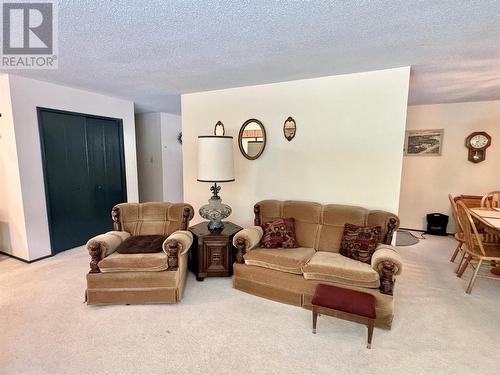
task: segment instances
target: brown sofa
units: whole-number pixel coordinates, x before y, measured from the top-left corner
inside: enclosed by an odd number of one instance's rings
[[[193,239],[192,234],[187,230],[189,222],[192,218],[194,213],[193,207],[188,204],[163,202],[159,203],[124,203],[116,205],[112,210],[113,226],[114,230],[95,237],[88,241],[87,248],[91,257],[90,268],[87,278],[86,300],[88,304],[133,304],[156,303],[175,303],[182,298],[187,275],[188,252]],[[157,253],[131,254],[122,254],[115,252],[116,248],[127,238],[133,235],[152,235],[151,234],[168,235],[163,244],[163,252]]]
[[[316,285],[322,283],[336,285],[369,293],[375,296],[377,316],[376,326],[390,328],[394,313],[393,295],[395,276],[401,273],[402,267],[401,258],[394,247],[390,245],[393,234],[399,224],[398,217],[385,211],[369,210],[360,207],[341,205],[323,205],[311,202],[264,200],[254,206],[255,219],[254,226],[244,229],[235,235],[233,242],[237,249],[237,260],[234,266],[233,287],[246,292],[281,302],[311,308],[311,301]],[[345,223],[373,226],[380,225],[382,229],[381,241],[372,258],[371,264],[363,263],[343,256],[338,253]],[[299,247],[291,249],[265,249],[260,247],[260,242],[263,232],[260,225],[273,218],[287,218],[294,217],[295,223],[296,239]]]

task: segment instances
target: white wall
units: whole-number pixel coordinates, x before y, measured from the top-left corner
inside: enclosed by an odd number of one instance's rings
[[[183,162],[184,170],[184,199],[197,209],[210,198],[209,183],[196,182],[197,164],[197,136],[213,134],[213,129],[218,119],[224,123],[227,135],[234,136],[235,170],[236,182],[222,184],[221,198],[234,209],[230,220],[245,226],[251,224],[253,219],[253,203],[263,199],[295,199],[331,203],[351,204],[397,212],[398,206],[410,67],[319,78],[182,95]],[[266,126],[267,146],[260,158],[254,161],[245,160],[238,149],[237,138],[240,127],[249,118],[257,118]],[[289,143],[284,137],[282,127],[288,116],[292,116],[297,124],[297,136]],[[194,222],[202,220],[197,214]]]
[[[437,157],[422,157],[414,156],[404,157],[401,187],[400,207],[399,214],[402,227],[422,230],[426,228],[425,214],[438,212],[450,215],[450,224],[447,232],[454,232],[454,227],[450,205],[446,195],[450,193],[454,195],[464,194],[481,195],[489,191],[500,189],[500,176],[499,172],[500,152],[500,101],[478,102],[412,106],[408,107],[407,129],[435,129],[444,128],[444,137],[442,155]],[[486,131],[492,138],[491,146],[486,150],[486,160],[477,164],[468,161],[468,150],[465,146],[465,138],[474,131]]]
[[[139,198],[141,202],[163,201],[163,178],[162,155],[161,122],[161,113],[136,114],[136,138],[138,170],[139,194]]]
[[[29,252],[28,260],[33,260],[51,254],[45,198],[40,142],[36,106],[103,116],[123,119],[124,145],[127,195],[130,202],[138,201],[136,148],[135,143],[135,131],[133,102],[90,92],[13,75],[9,75],[11,98],[22,192],[24,214]]]
[[[29,257],[21,189],[21,183],[18,165],[16,142],[11,103],[9,77],[6,75],[0,75],[0,112],[2,116],[0,118],[0,251],[25,259]]]
[[[182,188],[182,146],[177,140],[178,133],[182,130],[180,116],[166,113],[148,113],[136,115],[136,126],[139,184],[140,202],[157,201],[182,202],[183,193]]]
[[[162,123],[162,133],[161,131],[162,147],[163,175],[163,200],[171,202],[183,202],[183,185],[182,146],[177,139],[178,135],[181,131],[181,116],[165,113],[161,113]]]

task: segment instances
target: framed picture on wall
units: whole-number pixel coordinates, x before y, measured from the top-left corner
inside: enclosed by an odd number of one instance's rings
[[[440,156],[442,152],[442,146],[444,131],[444,129],[432,129],[430,130],[410,130],[406,131],[404,150],[404,156]]]

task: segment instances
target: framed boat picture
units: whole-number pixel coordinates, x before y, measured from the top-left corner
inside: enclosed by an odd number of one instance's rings
[[[410,130],[406,131],[404,149],[404,156],[440,156],[442,152],[442,148],[444,129],[433,129],[429,130]]]

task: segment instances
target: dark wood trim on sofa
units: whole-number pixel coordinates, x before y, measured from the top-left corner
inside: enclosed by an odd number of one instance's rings
[[[238,239],[236,242],[237,253],[236,256],[236,262],[240,264],[244,264],[245,262],[244,260],[244,256],[246,252],[246,244],[244,239]]]
[[[394,234],[397,227],[398,221],[396,218],[392,217],[393,218],[389,218],[387,226],[387,230],[383,243],[386,244],[390,245],[392,243],[393,237]]]
[[[87,249],[91,258],[90,265],[90,273],[100,273],[100,268],[99,270],[98,264],[102,258],[102,251],[101,246],[102,245],[97,242],[93,242],[87,245]]]
[[[394,275],[395,271],[395,267],[393,263],[386,261],[382,263],[382,274],[380,282],[380,286],[379,289],[382,294],[393,295],[393,292],[395,280]]]
[[[183,211],[183,219],[181,227],[181,230],[188,230],[189,220],[191,213],[191,211],[189,207],[185,207]]]
[[[168,243],[167,248],[167,267],[168,265],[167,271],[174,271],[178,269],[179,263],[178,265],[179,244],[177,241],[173,241]]]
[[[120,231],[122,230],[121,226],[120,217],[120,209],[116,206],[115,205],[112,209],[111,216],[112,216],[113,224],[113,230],[116,231]]]
[[[256,204],[255,206],[254,204],[254,225],[257,226],[261,226],[260,215],[260,205]]]

